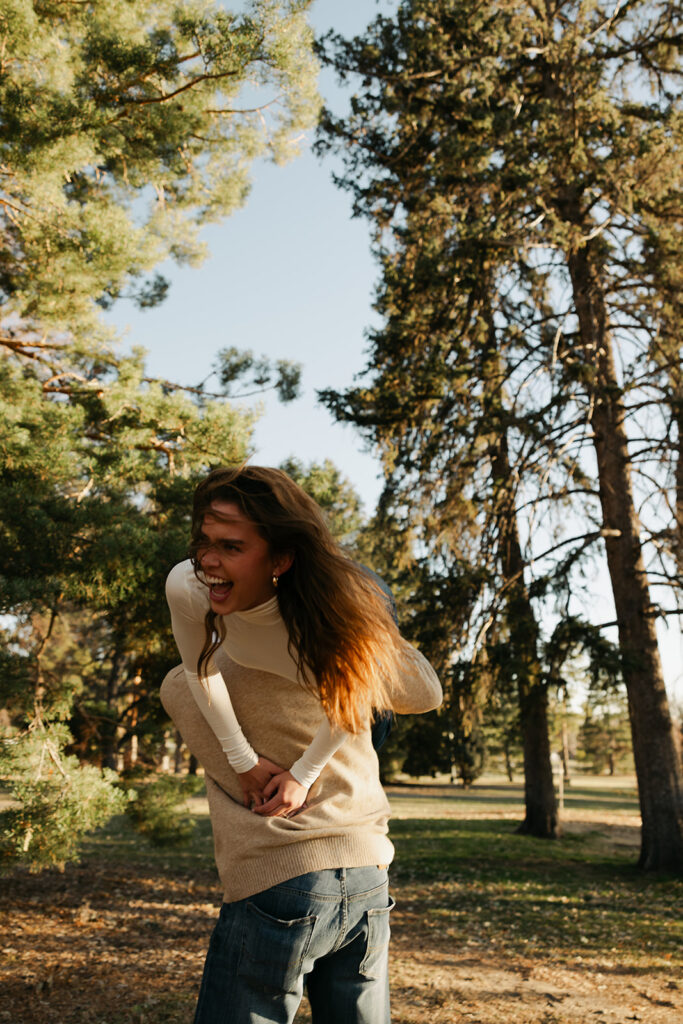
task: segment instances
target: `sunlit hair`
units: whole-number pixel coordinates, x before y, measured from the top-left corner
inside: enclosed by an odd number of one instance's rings
[[[247,465],[236,468],[216,468],[201,482],[195,491],[190,554],[197,573],[204,539],[202,532],[205,515],[220,520],[222,516],[211,506],[215,501],[235,503],[267,542],[272,556],[294,554],[293,565],[280,576],[277,591],[278,604],[289,635],[290,652],[297,662],[299,676],[317,690],[330,721],[354,733],[368,724],[372,709],[391,709],[387,685],[396,680],[398,647],[401,642],[386,597],[372,577],[345,554],[333,538],[318,504],[282,470]],[[205,619],[206,637],[198,662],[199,679],[205,678],[208,660],[224,639],[225,629],[222,617],[209,610]]]

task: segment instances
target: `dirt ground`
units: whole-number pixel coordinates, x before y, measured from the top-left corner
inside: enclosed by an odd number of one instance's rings
[[[579,953],[558,963],[543,949],[531,949],[528,954],[510,953],[495,935],[483,938],[476,932],[455,937],[445,929],[443,935],[421,934],[420,893],[394,886],[397,907],[392,916],[392,998],[395,1024],[581,1024],[626,1024],[631,1021],[646,1024],[683,1024],[683,978],[678,967],[675,974],[666,960],[660,967],[641,966],[637,950],[622,950],[599,957]],[[631,841],[627,830],[614,826],[616,839],[621,832],[624,843]],[[592,826],[578,822],[578,831]]]
[[[16,1024],[189,1024],[208,938],[217,909],[218,893],[214,874],[208,868],[190,880],[176,869],[151,871],[142,864],[120,865],[99,861],[37,876],[22,874],[0,881],[3,908],[0,1021]],[[500,938],[480,927],[464,933],[428,924],[422,911],[425,885],[404,881],[391,886],[398,905],[392,915],[392,999],[394,1024],[624,1024],[677,1024],[683,1020],[683,980],[663,958],[658,965],[643,967],[638,949],[597,956],[577,952],[555,964],[543,949],[532,947],[527,955],[505,949]],[[610,843],[632,845],[637,839],[637,823],[620,816],[610,824],[600,815]],[[592,829],[596,824],[585,814],[568,816],[567,829]],[[305,1002],[297,1020],[309,1020]]]
[[[642,1022],[649,1024],[676,1024],[683,1020],[683,996],[681,981],[675,980],[665,971],[643,977],[639,972],[611,961],[583,962],[561,967],[539,958],[509,958],[496,949],[459,951],[437,946],[421,953],[418,965],[410,951],[410,941],[399,935],[394,945],[393,994],[396,1021],[402,1024],[447,1024],[465,1022],[472,1024],[566,1024]]]

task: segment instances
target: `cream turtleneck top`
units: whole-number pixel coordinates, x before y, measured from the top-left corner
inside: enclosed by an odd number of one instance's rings
[[[258,756],[243,733],[234,711],[228,690],[222,676],[211,658],[207,666],[207,678],[202,685],[197,674],[197,662],[204,643],[205,632],[204,621],[209,607],[208,588],[197,579],[191,561],[187,560],[173,567],[166,581],[166,594],[171,614],[172,626],[188,684],[196,702],[235,771],[244,772],[255,766]],[[275,597],[256,608],[224,616],[225,634],[223,646],[232,660],[243,666],[278,675],[295,682],[301,682],[296,663],[288,649],[288,634]],[[296,780],[307,789],[316,780],[330,758],[344,741],[346,734],[341,730],[332,728],[326,716],[317,733],[304,753],[289,769]]]

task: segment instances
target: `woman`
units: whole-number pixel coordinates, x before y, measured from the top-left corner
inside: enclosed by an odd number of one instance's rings
[[[441,702],[440,684],[428,662],[399,635],[381,589],[335,543],[315,502],[282,471],[249,466],[214,470],[196,490],[193,514],[191,562],[175,568],[176,583],[187,599],[181,629],[195,636],[196,663],[174,670],[164,681],[161,698],[188,745],[205,767],[218,868],[225,898],[207,955],[195,1024],[292,1021],[302,995],[305,978],[315,1024],[385,1024],[389,1019],[387,960],[390,906],[386,868],[394,852],[387,835],[388,805],[381,787],[370,727],[374,708],[412,714],[431,710]],[[221,675],[239,731],[219,740],[205,713],[214,701],[200,695],[197,684],[218,695]],[[308,757],[309,774],[298,782],[296,766]]]

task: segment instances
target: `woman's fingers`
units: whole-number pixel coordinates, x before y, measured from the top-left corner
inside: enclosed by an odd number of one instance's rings
[[[283,769],[266,758],[259,757],[257,764],[251,769],[245,772],[237,773],[243,790],[245,802],[257,797],[260,804],[264,788],[275,776],[283,774]]]
[[[287,809],[282,803],[278,795],[277,794],[269,800],[263,803],[259,806],[253,808],[255,813],[267,816],[280,816],[280,813],[286,811]]]
[[[243,790],[243,806],[249,809],[253,809],[253,807],[261,805],[264,801],[263,795],[260,790]]]
[[[279,787],[278,777],[276,776],[271,779],[263,789],[263,795],[265,800],[269,799],[278,791]]]
[[[308,807],[306,803],[300,806],[296,806],[289,803],[281,803],[276,796],[269,801],[262,804],[262,805],[251,808],[253,812],[265,816],[279,816],[288,818],[292,818]]]
[[[290,816],[304,806],[307,794],[306,788],[296,781],[289,771],[284,771],[272,777],[262,789],[262,798],[259,802],[260,806],[252,807],[255,813],[265,816]]]

